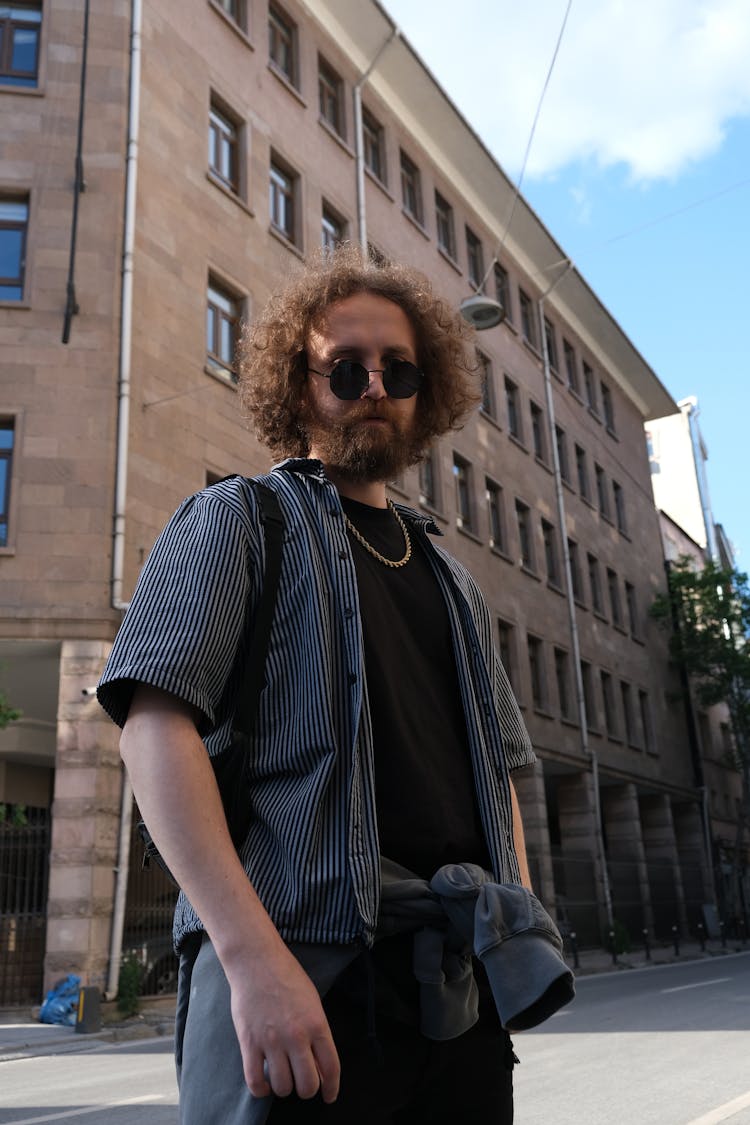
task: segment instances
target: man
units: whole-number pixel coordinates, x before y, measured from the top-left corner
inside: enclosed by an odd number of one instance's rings
[[[520,815],[508,772],[534,761],[526,730],[492,646],[489,613],[468,573],[427,537],[439,533],[431,520],[387,501],[385,483],[419,460],[435,437],[458,425],[477,401],[468,329],[421,275],[399,266],[375,267],[349,247],[303,270],[245,334],[240,391],[261,440],[288,458],[263,479],[277,493],[285,524],[281,579],[251,757],[252,823],[238,856],[232,844],[208,756],[225,746],[241,681],[248,622],[259,595],[264,549],[254,492],[242,478],[231,479],[186,500],[156,542],[100,684],[101,703],[124,728],[120,745],[142,816],[181,888],[174,933],[182,954],[177,1046],[183,1125],[270,1120],[274,1122],[511,1122],[513,1051],[481,979],[478,1022],[458,1036],[430,1041],[419,1031],[419,989],[412,967],[413,922],[383,933],[381,863],[428,881],[441,865],[466,862],[491,872],[498,883],[529,885]]]

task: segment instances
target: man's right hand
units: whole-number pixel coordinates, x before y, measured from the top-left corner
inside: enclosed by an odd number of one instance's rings
[[[283,1098],[295,1090],[300,1098],[313,1098],[319,1089],[325,1103],[334,1101],[338,1093],[340,1073],[339,1059],[317,990],[299,963],[282,944],[280,950],[271,957],[253,959],[251,972],[246,959],[225,957],[223,963],[231,990],[233,1019],[241,1050],[246,1084],[255,1096],[262,1097],[272,1092]]]
[[[245,1079],[252,1094],[285,1096],[296,1090],[301,1098],[311,1098],[320,1090],[324,1101],[331,1102],[337,1097],[340,1071],[338,1056],[317,990],[281,937],[249,881],[232,844],[213,771],[197,730],[195,711],[176,697],[142,684],[135,692],[120,744],[139,808],[162,856],[207,929],[231,988],[232,1017],[241,1049]]]

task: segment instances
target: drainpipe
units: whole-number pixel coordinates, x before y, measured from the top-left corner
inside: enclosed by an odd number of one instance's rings
[[[400,36],[400,31],[397,25],[393,25],[391,32],[381,45],[370,63],[353,87],[356,187],[358,230],[359,243],[366,258],[368,251],[368,243],[366,221],[364,146],[362,101],[362,88],[384,52],[393,40]]]
[[[134,253],[141,54],[142,0],[131,0],[130,86],[125,183],[125,215],[123,240],[121,310],[115,493],[113,559],[112,564],[112,607],[119,610],[128,608],[122,597],[124,561],[130,403],[130,382],[132,334],[133,260]],[[119,841],[107,980],[105,999],[112,999],[117,995],[129,864],[133,793],[129,778],[123,766]]]
[[[554,485],[562,549],[566,596],[574,671],[581,751],[584,758],[590,762],[593,783],[595,811],[595,832],[608,930],[612,929],[614,920],[609,877],[602,828],[600,779],[597,752],[590,747],[588,739],[588,725],[581,667],[580,645],[568,542],[566,512],[556,433],[553,390],[545,324],[544,301],[573,267],[573,263],[568,259],[564,270],[538,299],[538,315],[542,351],[545,395],[548,417],[549,442],[552,454]]]

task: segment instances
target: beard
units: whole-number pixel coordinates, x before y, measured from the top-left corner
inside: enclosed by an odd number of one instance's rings
[[[387,402],[378,404],[363,402],[344,419],[334,420],[322,416],[313,404],[308,404],[302,423],[310,444],[322,462],[343,477],[356,483],[385,482],[395,479],[407,468],[419,460],[423,451],[414,423],[391,413]],[[381,423],[369,426],[363,423],[369,418],[384,419]]]

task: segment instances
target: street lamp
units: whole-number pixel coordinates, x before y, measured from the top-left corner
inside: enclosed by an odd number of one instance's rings
[[[478,293],[463,300],[458,308],[462,315],[475,329],[480,331],[492,328],[501,323],[505,317],[505,310],[500,302],[481,293]]]

